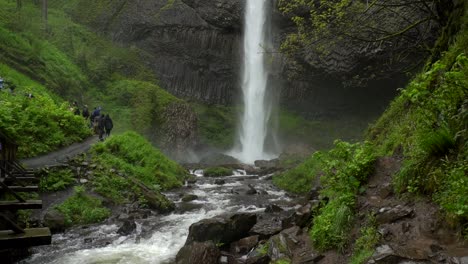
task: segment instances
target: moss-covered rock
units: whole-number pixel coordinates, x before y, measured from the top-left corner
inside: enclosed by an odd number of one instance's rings
[[[228,176],[232,175],[232,169],[230,169],[223,167],[211,167],[204,170],[204,176],[207,177],[215,177]]]

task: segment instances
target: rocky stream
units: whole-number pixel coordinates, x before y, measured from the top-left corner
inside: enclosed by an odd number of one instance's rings
[[[211,263],[214,258],[226,263],[229,259],[236,258],[243,262],[253,258],[262,259],[253,248],[262,240],[280,232],[289,220],[291,228],[296,220],[300,220],[299,199],[291,196],[273,186],[271,182],[271,175],[260,176],[247,174],[244,170],[233,170],[233,175],[215,178],[203,176],[203,170],[191,170],[197,181],[187,182],[184,187],[164,194],[177,204],[177,209],[169,214],[159,214],[152,210],[137,208],[133,205],[118,209],[111,218],[98,225],[76,227],[54,235],[52,245],[33,248],[33,256],[20,263],[177,263],[188,263],[188,259],[201,259],[193,263]],[[210,253],[197,256],[201,251]],[[200,247],[198,251],[190,247]]]

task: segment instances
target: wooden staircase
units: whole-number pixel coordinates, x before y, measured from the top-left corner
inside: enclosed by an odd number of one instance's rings
[[[35,175],[33,171],[26,169],[18,163],[16,156],[18,145],[2,133],[0,131],[0,223],[2,223],[4,229],[0,231],[0,249],[15,248],[22,248],[34,246],[51,244],[51,234],[49,228],[34,228],[24,229],[9,217],[9,215],[15,215],[17,210],[26,209],[42,209],[42,200],[27,200],[22,197],[19,192],[25,193],[38,192],[38,186],[39,180]],[[5,199],[9,196],[14,199]]]

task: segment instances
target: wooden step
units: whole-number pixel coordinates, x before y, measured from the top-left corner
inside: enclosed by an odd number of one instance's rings
[[[35,174],[33,173],[20,173],[15,172],[11,173],[12,176],[17,177],[35,177]]]
[[[24,248],[33,246],[46,245],[51,244],[51,233],[49,228],[33,228],[29,229],[24,229],[25,233],[18,234],[10,230],[4,230],[0,231],[0,249],[13,248]]]
[[[28,209],[41,209],[42,207],[42,201],[40,200],[26,200],[25,202],[13,201],[0,201],[0,210],[9,210]]]
[[[14,178],[8,177],[3,179],[6,184],[13,182],[17,182],[19,181],[24,182],[22,181],[34,182],[36,183],[40,181],[40,179],[36,177],[16,177]]]
[[[8,186],[9,189],[16,192],[37,192],[39,191],[39,187],[37,186]]]

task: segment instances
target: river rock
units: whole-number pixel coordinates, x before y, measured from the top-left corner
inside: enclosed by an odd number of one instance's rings
[[[266,217],[257,222],[252,228],[249,233],[253,235],[257,235],[262,239],[266,239],[278,233],[283,229],[282,224],[282,219],[278,216],[275,216],[271,217]]]
[[[280,207],[274,204],[272,204],[268,205],[265,209],[265,213],[269,213],[280,212],[284,210]]]
[[[248,237],[239,240],[230,244],[230,252],[236,254],[243,254],[241,255],[247,254],[250,250],[256,246],[259,241],[259,237],[260,236],[257,235]]]
[[[134,185],[138,187],[141,191],[146,201],[147,206],[152,209],[156,210],[163,213],[169,212],[175,209],[175,204],[166,197],[166,196],[159,192],[150,189],[141,182],[133,177],[129,177],[128,179],[130,179]]]
[[[413,213],[413,211],[411,208],[399,205],[396,206],[392,208],[381,208],[378,212],[378,213],[376,217],[376,221],[380,224],[388,223],[392,223],[396,221],[406,217],[410,217]]]
[[[305,205],[298,208],[294,213],[290,214],[287,218],[283,219],[282,224],[283,228],[288,228],[295,225],[302,227],[305,227],[309,225],[312,220],[314,210],[319,206],[319,200],[315,200],[310,202]]]
[[[322,188],[320,186],[316,186],[312,188],[309,192],[307,196],[308,198],[308,200],[319,200],[319,198],[320,192]]]
[[[243,213],[239,213],[231,216],[227,215],[217,217],[209,219],[205,219],[191,225],[189,229],[189,234],[186,241],[186,245],[196,241],[201,242],[210,240],[226,244],[233,242],[247,236],[249,231],[257,222],[257,218],[255,214]]]
[[[136,228],[136,224],[134,221],[130,220],[126,220],[118,230],[117,233],[123,236],[127,236],[131,234]]]
[[[244,193],[247,195],[252,195],[257,194],[257,190],[250,184],[248,184],[249,189]]]
[[[278,234],[272,237],[268,241],[268,254],[273,261],[282,259],[286,259],[290,260],[290,263],[304,264],[309,263],[315,263],[324,257],[318,253],[313,249],[309,238],[307,233],[302,231],[300,227],[296,226],[291,227],[282,231]]]
[[[401,263],[399,262],[405,259],[395,254],[394,250],[388,245],[383,245],[378,247],[377,247],[373,255],[369,261],[366,263],[371,264],[396,264]]]
[[[66,224],[65,220],[65,216],[62,213],[55,209],[49,209],[46,213],[43,220],[44,225],[48,227],[54,233],[63,231],[65,228]]]
[[[213,241],[198,242],[196,241],[192,243],[184,246],[178,253],[176,257],[176,264],[217,264],[220,257],[220,252],[217,246],[216,246]]]
[[[182,199],[183,202],[187,202],[192,201],[198,199],[198,196],[193,194],[187,194],[183,196]]]
[[[225,184],[225,180],[223,179],[216,179],[214,182],[214,184],[218,185],[222,185]]]
[[[255,166],[261,168],[261,169],[274,168],[278,168],[280,164],[279,159],[274,159],[270,160],[257,160],[254,162]]]
[[[248,257],[246,261],[245,260],[245,264],[269,264],[271,260],[271,258],[267,255],[263,255],[265,256],[258,256]]]

